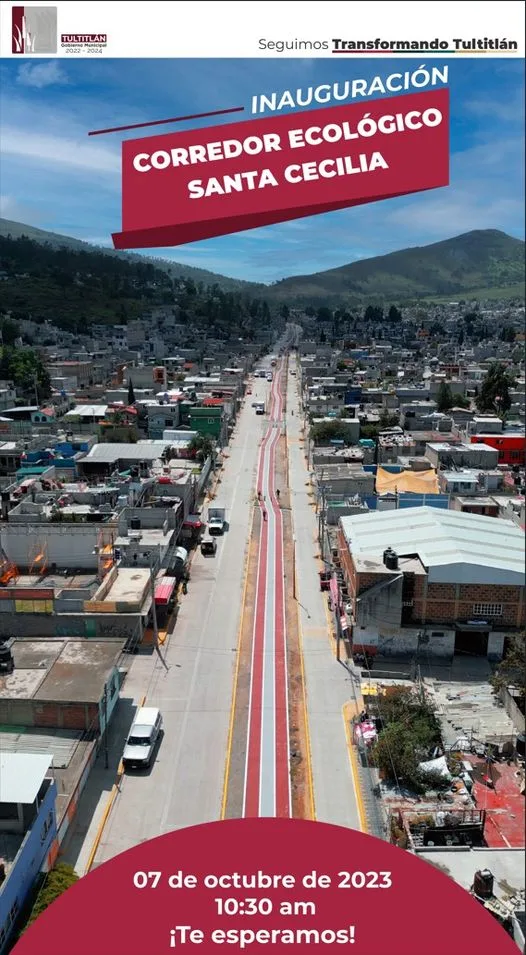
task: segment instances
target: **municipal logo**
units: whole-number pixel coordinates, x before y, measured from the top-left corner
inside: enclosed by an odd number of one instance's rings
[[[57,7],[28,6],[13,6],[12,11],[12,54],[57,54]]]

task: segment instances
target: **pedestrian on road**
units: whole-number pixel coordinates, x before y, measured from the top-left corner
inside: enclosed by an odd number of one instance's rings
[[[267,512],[265,508],[263,511],[263,520],[266,521],[267,521]]]
[[[276,489],[276,496],[279,501],[280,495],[280,490],[278,489]]]
[[[257,494],[258,500],[260,503],[261,499],[261,491],[258,491]]]

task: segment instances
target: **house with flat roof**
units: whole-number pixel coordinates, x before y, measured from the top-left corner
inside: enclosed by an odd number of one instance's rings
[[[57,830],[55,803],[57,791],[51,768],[53,758],[52,754],[0,752],[0,955],[7,951],[19,923],[21,914],[40,872],[49,871],[56,857],[55,849]]]

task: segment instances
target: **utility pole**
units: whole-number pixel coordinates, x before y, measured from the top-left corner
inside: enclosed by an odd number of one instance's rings
[[[103,696],[104,718],[104,735],[103,739],[104,745],[104,759],[105,769],[108,769],[109,765],[108,740],[108,720],[107,697],[108,695],[107,686],[105,683]]]
[[[37,376],[35,373],[34,378],[35,399],[35,403],[38,410],[39,407],[38,386],[38,384]]]
[[[293,539],[293,551],[292,558],[293,562],[292,569],[293,591],[293,599],[296,600],[296,538],[294,534]]]
[[[339,586],[338,588],[338,605],[334,609],[336,617],[336,631],[337,635],[336,656],[337,661],[340,662],[340,651],[341,629],[341,619],[339,603]]]
[[[155,649],[158,650],[159,646],[159,638],[157,617],[155,599],[155,577],[153,564],[153,560],[150,558],[150,587],[152,599],[152,625]]]

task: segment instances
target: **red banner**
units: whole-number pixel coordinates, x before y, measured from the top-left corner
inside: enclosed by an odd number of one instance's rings
[[[122,148],[122,179],[123,183],[122,232],[112,235],[115,249],[168,247],[440,187],[449,184],[449,91],[442,89],[369,102],[358,105],[353,104],[125,141]]]

